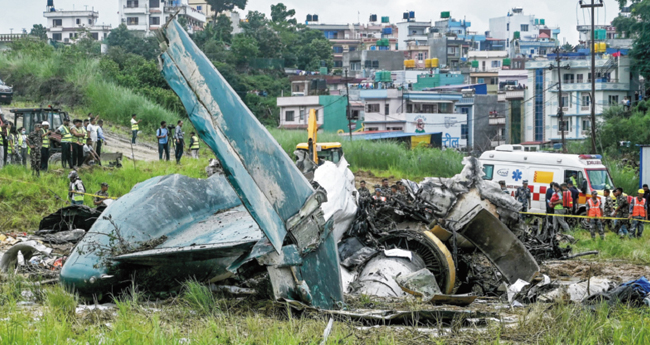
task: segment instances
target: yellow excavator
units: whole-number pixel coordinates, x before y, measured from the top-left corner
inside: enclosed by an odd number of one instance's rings
[[[299,143],[296,147],[297,150],[305,151],[309,153],[310,156],[316,164],[320,164],[318,160],[323,160],[330,161],[336,164],[338,163],[343,155],[342,146],[340,142],[335,142],[317,143],[317,137],[318,125],[317,123],[316,112],[313,108],[309,113],[308,124],[308,143]]]

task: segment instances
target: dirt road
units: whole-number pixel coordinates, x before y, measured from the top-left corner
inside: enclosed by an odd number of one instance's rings
[[[104,146],[102,146],[102,151],[107,152],[118,152],[122,153],[125,159],[132,159],[132,153],[131,138],[118,133],[112,132],[105,130],[104,134],[106,138],[106,142]],[[151,161],[158,160],[158,153],[156,148],[149,144],[139,142],[135,145],[133,145],[133,155],[137,161]]]

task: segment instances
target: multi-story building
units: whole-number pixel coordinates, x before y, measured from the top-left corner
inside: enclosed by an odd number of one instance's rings
[[[211,5],[205,0],[188,0],[188,5],[206,16],[206,21],[214,20],[213,19],[220,14],[214,13]],[[231,19],[233,32],[231,33],[235,34],[240,33],[242,30],[239,24],[241,19],[239,13],[234,11],[225,11],[221,12]]]
[[[499,72],[502,69],[504,61],[508,61],[508,53],[505,51],[470,51],[468,55],[471,65],[470,79],[472,84],[487,84],[488,93],[493,94],[498,94]]]
[[[360,50],[382,51],[389,50],[396,50],[397,42],[397,28],[391,24],[379,24],[375,23],[365,24],[324,24],[308,23],[307,28],[321,31],[324,35],[332,44],[334,64],[334,68],[339,68],[343,67],[343,54]]]
[[[363,50],[357,51],[343,53],[342,64],[343,69],[349,71],[349,76],[355,78],[364,78],[371,77],[374,72],[381,70],[391,71],[403,69],[404,67],[404,53],[397,51],[382,51]]]
[[[394,89],[379,89],[377,90],[360,90],[360,97],[365,105],[364,126],[364,131],[381,131],[385,130],[400,131],[408,133],[442,133],[442,146],[460,148],[467,146],[467,114],[454,112],[454,104],[462,99],[461,93],[432,92],[418,91],[406,91]]]
[[[187,22],[187,31],[192,32],[198,30],[202,30],[206,22],[206,15],[203,13],[188,5],[187,0],[173,0],[169,1],[153,0],[119,0],[119,13],[121,23],[126,25],[128,29],[139,32],[145,35],[149,35],[154,31],[160,29],[163,24],[173,15],[178,12],[178,18],[184,18]]]
[[[400,50],[408,50],[409,43],[413,46],[428,46],[428,35],[429,29],[432,25],[431,21],[416,21],[413,15],[413,18],[403,18],[406,20],[395,24],[398,32],[397,43],[397,48]],[[408,15],[405,12],[405,17]]]
[[[544,55],[551,52],[550,50],[559,45],[558,36],[560,32],[560,28],[551,28],[546,26],[545,19],[535,18],[535,15],[525,15],[522,8],[513,8],[505,17],[490,18],[490,26],[489,37],[494,39],[505,40],[506,48],[510,55],[510,57],[523,56],[531,58]]]
[[[440,67],[458,71],[461,67],[461,62],[467,59],[471,43],[464,39],[453,36],[449,36],[436,32],[429,32],[428,39],[429,57],[438,59]]]
[[[58,10],[53,6],[47,6],[44,16],[47,20],[47,36],[49,40],[57,42],[70,43],[74,43],[78,38],[82,38],[86,35],[98,41],[102,41],[107,37],[111,30],[111,25],[98,24],[99,12],[93,9],[89,10]]]
[[[319,96],[289,97],[277,97],[277,104],[280,109],[280,128],[289,129],[306,129],[308,126],[308,119],[310,110],[315,110],[319,129],[329,132],[338,132],[341,130],[348,133],[349,123],[346,115],[347,107],[347,100],[346,96],[340,95],[321,95]],[[352,119],[351,123],[353,131],[362,126],[363,113],[358,107],[354,107],[350,101]]]
[[[600,119],[604,110],[611,106],[619,105],[627,97],[632,97],[639,89],[638,75],[631,73],[630,60],[626,55],[617,58],[602,54],[596,55],[596,85],[595,100],[591,99],[591,66],[589,54],[573,53],[564,55],[570,59],[562,63],[568,65],[571,69],[561,69],[562,78],[563,105],[565,136],[567,140],[584,139],[589,133],[592,125],[590,117],[592,102],[595,102],[596,120]],[[526,61],[526,67],[528,78],[525,99],[531,101],[526,101],[523,119],[524,135],[523,141],[530,143],[558,142],[561,138],[558,114],[558,71],[548,67],[556,62],[550,58],[554,57],[550,55],[547,61]]]

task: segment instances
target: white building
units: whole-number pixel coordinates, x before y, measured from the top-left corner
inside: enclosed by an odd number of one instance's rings
[[[494,18],[491,18],[489,22],[490,28],[489,34],[490,38],[504,40],[506,41],[506,49],[509,53],[511,57],[524,56],[529,58],[533,58],[537,56],[543,56],[551,52],[550,50],[559,44],[558,36],[560,32],[559,28],[551,28],[546,25],[545,19],[536,18],[535,15],[525,15],[522,8],[514,8],[506,16]],[[516,31],[520,37],[516,37]]]
[[[187,21],[187,28],[189,32],[203,29],[206,21],[206,15],[203,13],[188,5],[187,0],[174,0],[170,1],[152,0],[119,0],[119,9],[120,21],[127,26],[128,29],[148,35],[153,31],[158,29],[173,15],[178,11],[178,18],[184,17]]]
[[[522,141],[540,143],[551,141],[559,142],[562,134],[559,130],[558,105],[558,80],[557,69],[550,70],[549,66],[556,63],[553,59],[549,61],[526,61],[528,76],[523,117],[524,136]],[[590,115],[591,111],[591,85],[590,60],[588,54],[579,59],[567,60],[562,62],[562,66],[570,65],[570,69],[562,69],[563,108],[565,123],[565,136],[568,140],[583,139],[589,134],[591,127]],[[611,106],[620,105],[626,97],[633,97],[638,88],[638,80],[630,79],[630,60],[626,55],[618,58],[605,55],[596,55],[596,87],[595,100],[597,121],[601,116],[604,110]]]
[[[99,12],[92,10],[69,10],[57,9],[53,6],[49,6],[44,13],[47,23],[47,36],[49,40],[58,42],[71,43],[87,34],[94,39],[98,41],[102,41],[107,37],[111,30],[111,25],[103,25],[98,23]]]
[[[410,21],[400,22],[396,24],[397,28],[397,38],[398,50],[408,50],[409,44],[419,46],[428,46],[428,33],[429,29],[432,25],[431,21],[426,22],[425,21]]]

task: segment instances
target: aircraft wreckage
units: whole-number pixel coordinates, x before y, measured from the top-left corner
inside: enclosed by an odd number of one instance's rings
[[[212,149],[224,171],[201,180],[178,175],[156,177],[136,185],[131,192],[108,206],[65,262],[60,275],[61,282],[85,297],[98,299],[118,293],[132,282],[151,291],[166,291],[189,279],[212,282],[239,277],[246,279],[256,274],[268,274],[275,298],[294,301],[324,309],[336,309],[344,300],[344,292],[354,291],[379,295],[400,295],[410,285],[403,280],[431,273],[438,288],[431,293],[443,295],[455,293],[473,275],[475,282],[482,280],[474,265],[474,254],[482,254],[483,267],[491,267],[490,278],[511,284],[519,279],[530,282],[540,271],[535,259],[516,235],[522,225],[517,212],[521,207],[514,199],[500,192],[498,184],[482,180],[482,168],[476,159],[468,158],[461,174],[451,178],[429,178],[419,184],[405,180],[412,203],[397,208],[390,221],[381,224],[368,215],[372,212],[356,193],[353,176],[344,158],[337,163],[326,162],[312,170],[313,182],[304,177],[309,164],[296,165],[250,111],[226,81],[176,21],[172,20],[161,29],[163,47],[160,62],[163,76],[182,101],[199,136]]]

